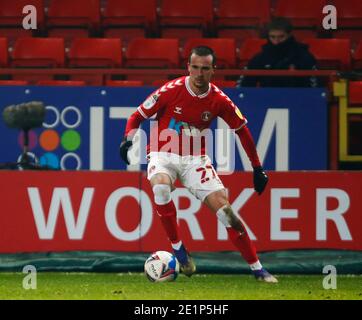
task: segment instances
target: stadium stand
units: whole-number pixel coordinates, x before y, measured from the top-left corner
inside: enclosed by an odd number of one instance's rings
[[[51,0],[47,16],[47,23],[48,33],[50,37],[61,37],[65,39],[66,46],[69,46],[71,40],[75,38],[87,37],[96,33],[99,27],[100,19],[100,5],[99,0],[79,0],[75,1],[71,0]]]
[[[182,58],[184,63],[186,62],[193,47],[201,45],[209,46],[215,51],[217,58],[217,66],[220,68],[234,68],[236,65],[236,44],[234,39],[210,38],[197,38],[195,39],[190,39],[185,43],[183,51]]]
[[[309,45],[310,50],[317,60],[318,68],[323,69],[330,69],[349,70],[351,66],[351,43],[349,39],[306,39],[304,42]]]
[[[270,9],[271,5],[270,0],[258,0],[254,1],[244,0],[220,0],[215,15],[215,27],[217,32],[217,36],[221,38],[233,38],[237,41],[237,45],[247,38],[254,37],[258,37],[263,24],[267,22],[270,18]]]
[[[8,66],[8,45],[7,38],[0,38],[0,67],[4,67]]]
[[[170,0],[163,0],[160,7],[159,18],[159,24],[161,37],[166,38],[179,38],[182,45],[188,38],[199,38],[207,35],[212,30],[210,30],[213,18],[213,0],[197,0],[199,1],[189,0],[178,1]]]
[[[156,0],[141,0],[132,2],[123,0],[108,0],[102,14],[102,26],[104,33],[104,37],[109,38],[121,38],[124,43],[126,44],[132,39],[139,37],[146,37],[154,32],[156,24]]]
[[[19,37],[30,37],[34,34],[32,30],[25,30],[22,26],[22,22],[24,17],[23,10],[24,7],[30,4],[36,7],[37,11],[37,30],[41,32],[44,28],[44,23],[45,19],[43,1],[41,0],[34,0],[30,2],[27,0],[15,0],[17,1],[0,0],[0,37],[7,37],[10,47]]]
[[[320,68],[335,68],[343,70],[362,70],[362,45],[357,43],[362,39],[362,1],[358,0],[345,1],[341,0],[306,0],[300,1],[278,0],[202,0],[198,1],[144,0],[130,2],[125,0],[35,0],[31,3],[37,7],[37,31],[25,30],[20,26],[23,18],[22,8],[29,3],[25,0],[10,1],[0,0],[0,34],[7,40],[0,40],[0,67],[46,67],[45,58],[40,58],[41,63],[34,58],[39,53],[37,46],[31,42],[26,50],[32,58],[17,59],[17,53],[9,55],[18,39],[29,38],[42,39],[46,36],[63,38],[65,50],[68,53],[74,39],[83,38],[97,39],[101,37],[121,41],[121,49],[117,46],[116,52],[110,52],[107,56],[117,55],[117,63],[111,63],[112,58],[106,63],[98,57],[85,56],[76,62],[72,56],[74,49],[69,54],[69,63],[48,60],[49,66],[78,68],[91,67],[128,68],[184,68],[188,52],[189,40],[198,39],[217,50],[218,66],[225,70],[242,68],[266,41],[262,38],[264,25],[273,16],[283,16],[290,18],[295,28],[294,34],[298,40],[310,44],[312,52],[316,54]],[[337,6],[338,18],[338,30],[323,30],[321,26],[322,16],[322,7],[328,3]],[[151,80],[151,74],[131,73],[119,76],[114,73],[111,80],[140,80],[148,84],[157,79],[164,81],[176,74],[155,74]],[[164,47],[157,41],[169,39],[179,42],[178,53],[174,45]],[[78,79],[74,74],[67,76],[64,70],[60,79],[85,80],[88,84],[87,79]],[[90,53],[94,51],[90,41],[87,45]],[[2,79],[12,79],[9,72]],[[327,38],[320,41],[312,40],[318,37]],[[155,49],[150,47],[155,40],[157,44]],[[145,54],[141,52],[146,43]],[[215,44],[222,41],[224,45]],[[146,42],[137,39],[142,37]],[[154,56],[159,53],[159,57]]]

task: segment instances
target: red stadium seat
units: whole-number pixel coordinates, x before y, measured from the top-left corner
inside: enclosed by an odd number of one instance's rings
[[[132,68],[150,68],[154,69],[177,68],[179,67],[179,62],[180,58],[179,51],[179,39],[148,39],[138,38],[132,40],[128,45],[126,52],[126,57],[125,66]],[[157,74],[156,70],[153,74],[131,75],[127,75],[127,80],[142,80],[145,84],[149,84],[156,79],[168,78],[168,74]]]
[[[52,0],[49,7],[47,23],[49,37],[63,37],[66,41],[67,45],[73,38],[87,37],[93,32],[98,29],[100,20],[100,5],[99,0]]]
[[[214,38],[215,39],[207,38],[200,38],[198,39],[189,39],[185,44],[183,52],[183,61],[185,62],[187,61],[192,49],[197,46],[202,45],[208,46],[214,50],[217,58],[216,65],[222,68],[232,68],[236,66],[236,45],[234,39],[230,39]]]
[[[362,40],[361,40],[358,45],[354,53],[353,58],[353,68],[358,70],[362,70]]]
[[[352,105],[358,105],[362,106],[362,81],[350,81],[349,84],[349,104]]]
[[[69,53],[69,67],[120,67],[122,64],[122,47],[120,39],[89,38],[81,38],[79,39],[74,39],[71,46]]]
[[[141,80],[106,80],[106,86],[119,87],[139,87],[144,85],[144,82]]]
[[[227,38],[234,38],[240,41],[250,37],[258,37],[260,28],[270,17],[270,7],[271,5],[270,0],[256,0],[252,1],[246,0],[220,0],[216,13],[216,26],[218,37]]]
[[[126,58],[125,67],[161,68],[167,67],[172,68],[177,68],[179,65],[179,43],[178,39],[148,39],[138,38],[132,40],[129,44],[126,50]]]
[[[22,25],[25,14],[23,14],[23,8],[28,5],[32,5],[36,7],[37,11],[37,31],[43,30],[44,26],[44,8],[42,0],[35,0],[31,1],[27,0],[18,0],[14,1],[4,0],[0,0],[0,37],[7,37],[11,47],[17,38],[24,37],[31,37],[33,33],[33,30],[25,30]]]
[[[0,86],[23,86],[28,85],[28,81],[22,80],[0,80]]]
[[[22,27],[22,22],[25,15],[23,12],[23,8],[28,5],[35,6],[37,11],[37,27],[39,28],[44,26],[44,9],[43,0],[18,0],[14,1],[4,0],[0,0],[0,26],[7,26]]]
[[[347,0],[349,1],[341,0],[333,0],[333,5],[336,7],[338,16],[338,29],[351,28],[362,28],[362,1],[358,0]]]
[[[41,80],[37,82],[37,85],[46,86],[84,86],[86,85],[85,81],[81,81],[63,80]]]
[[[274,16],[282,16],[290,19],[294,27],[311,28],[319,28],[322,24],[323,8],[326,4],[326,0],[302,0],[298,1],[284,0],[277,0]]]
[[[80,68],[103,67],[113,68],[122,66],[122,44],[120,39],[90,38],[81,38],[79,39],[74,39],[70,48],[68,57],[69,59],[69,67],[76,67]],[[83,72],[79,69],[79,73],[70,75],[70,80],[82,81],[86,82],[86,85],[94,85],[99,86],[104,84],[104,76],[100,73],[93,73],[91,74]]]
[[[16,41],[12,54],[12,58],[11,65],[17,67],[63,67],[65,58],[64,45],[64,40],[60,38],[21,38]]]
[[[245,67],[248,63],[251,58],[262,50],[262,46],[267,43],[267,40],[259,38],[251,38],[246,40],[240,48],[239,55],[240,63],[240,67]]]
[[[8,66],[8,46],[7,39],[5,38],[0,38],[0,67],[4,67]]]
[[[217,27],[223,26],[238,27],[248,27],[257,25],[261,26],[261,25],[269,20],[270,16],[270,0],[256,0],[252,1],[248,0],[220,0],[219,5],[216,12],[216,23]]]
[[[213,0],[185,0],[181,1],[167,0],[163,0],[160,8],[159,17],[159,23],[161,31],[161,36],[164,38],[179,38],[182,44],[186,39],[206,36],[211,26],[213,15]]]
[[[156,0],[140,0],[136,1],[122,0],[108,0],[103,15],[102,26],[104,30],[104,36],[107,38],[122,38],[123,43],[128,43],[131,39],[139,37],[145,37],[148,31],[151,35],[155,28],[156,18]]]
[[[40,67],[44,68],[55,67],[64,67],[65,53],[64,44],[64,40],[60,38],[19,38],[15,43],[12,53],[12,59],[10,65],[16,67]],[[13,80],[25,80],[30,82],[28,83],[34,83],[40,80],[48,80],[54,77],[50,74],[38,74],[34,73],[30,74],[13,74]]]
[[[304,43],[308,44],[311,52],[317,60],[318,68],[323,69],[328,69],[349,70],[351,66],[351,43],[349,39],[305,39]]]

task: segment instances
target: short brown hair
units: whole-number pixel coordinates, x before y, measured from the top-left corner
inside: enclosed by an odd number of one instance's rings
[[[207,46],[197,46],[192,49],[190,54],[189,57],[189,64],[191,61],[191,55],[194,54],[198,55],[199,56],[205,56],[212,55],[212,65],[215,66],[216,64],[216,57],[215,53],[213,49]]]

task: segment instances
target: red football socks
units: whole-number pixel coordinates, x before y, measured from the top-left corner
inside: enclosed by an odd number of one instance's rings
[[[166,204],[162,205],[159,205],[155,204],[156,209],[162,223],[164,229],[171,243],[176,243],[180,241],[178,233],[178,228],[176,214],[176,208],[173,201],[172,200]]]
[[[226,228],[227,232],[228,232],[229,238],[239,251],[243,257],[249,265],[254,263],[258,261],[258,258],[255,247],[251,241],[246,231],[242,234],[238,231],[232,228],[233,227],[230,227]]]

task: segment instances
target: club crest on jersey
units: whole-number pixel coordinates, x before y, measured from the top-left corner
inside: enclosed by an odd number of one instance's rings
[[[206,111],[202,113],[201,118],[203,121],[209,121],[211,118],[211,112],[207,111]]]
[[[182,107],[178,107],[176,106],[174,110],[174,113],[181,114],[182,114]]]
[[[157,101],[159,97],[159,95],[155,94],[146,99],[144,103],[143,102],[143,106],[145,109],[149,109],[153,107]]]

